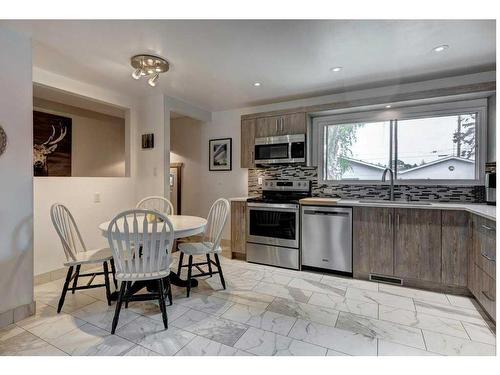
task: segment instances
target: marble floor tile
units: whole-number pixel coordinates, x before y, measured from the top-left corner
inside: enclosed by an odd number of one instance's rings
[[[405,325],[411,327],[418,328],[459,337],[466,339],[469,337],[468,336],[460,321],[438,316],[430,315],[423,313],[396,308],[388,306],[380,305],[379,308],[379,319],[382,320]]]
[[[50,344],[71,355],[88,356],[104,356],[121,355],[127,352],[135,344],[116,335],[111,335],[109,332],[87,323],[69,332],[68,333],[53,340],[48,340]]]
[[[130,302],[128,310],[161,322],[163,321],[162,314],[160,310],[159,305],[157,301],[145,301],[141,302],[137,301],[138,302]],[[167,314],[169,322],[173,321],[189,310],[189,308],[178,303],[174,302],[171,306],[167,304]]]
[[[67,354],[43,340],[28,332],[21,329],[22,332],[18,332],[14,335],[11,335],[15,332],[11,330],[10,335],[5,335],[0,341],[0,356],[63,356]]]
[[[38,302],[57,308],[61,294],[62,288],[56,283],[53,282],[45,284],[39,285],[35,287],[35,300]],[[75,294],[67,293],[63,307],[62,312],[70,313],[80,308],[96,301],[96,299],[78,290]]]
[[[345,288],[350,287],[354,287],[360,289],[375,291],[379,291],[379,285],[377,282],[362,280],[355,279],[330,275],[324,275],[321,279],[321,283],[335,287],[336,286]]]
[[[139,345],[136,345],[130,350],[123,355],[126,356],[159,356],[159,354],[148,349]]]
[[[195,310],[202,311],[214,315],[221,315],[229,309],[234,303],[225,299],[212,296],[200,295],[198,294],[194,295],[194,294],[189,298],[177,301],[179,305]]]
[[[176,356],[233,356],[238,355],[239,350],[233,347],[225,345],[215,341],[213,341],[203,337],[198,336],[190,342],[179,351],[176,354]]]
[[[192,333],[229,346],[233,346],[234,344],[246,330],[248,326],[236,322],[221,318],[202,312],[194,310],[191,310],[171,323],[174,326]]]
[[[73,312],[72,315],[107,331],[111,332],[112,322],[114,317],[116,305],[114,304],[108,306],[106,302],[101,301],[97,301],[93,303],[85,306]],[[124,303],[120,312],[117,328],[122,326],[139,317],[140,315],[129,309],[125,309]]]
[[[404,345],[379,339],[378,342],[378,355],[381,356],[435,356],[438,354],[432,353],[427,351]]]
[[[267,356],[291,356],[295,355],[308,356],[325,356],[327,349],[322,347],[297,340],[271,332],[251,327],[245,333],[236,343],[235,347],[249,352],[256,355]]]
[[[1,328],[0,329],[0,342],[7,340],[15,336],[23,333],[27,331],[21,328],[14,324],[11,324],[5,327]]]
[[[249,305],[254,307],[265,308],[274,300],[274,296],[262,293],[258,293],[254,291],[244,291],[236,290],[238,291],[222,290],[224,291],[219,291],[212,294],[214,296],[225,299],[232,302],[242,304]]]
[[[259,308],[252,307],[247,305],[235,304],[222,315],[222,318],[228,319],[234,321],[265,330],[271,331],[286,336],[295,322],[296,318]]]
[[[283,285],[288,285],[293,278],[290,276],[281,273],[275,272],[268,272],[261,281],[263,282],[276,284]]]
[[[445,294],[411,288],[400,286],[379,283],[379,291],[389,294],[406,297],[412,298],[415,300],[427,301],[432,302],[443,304],[449,304],[448,299]]]
[[[347,356],[349,355],[338,351],[337,351],[329,349],[328,348],[326,356]]]
[[[462,322],[463,326],[467,332],[471,340],[488,344],[492,345],[496,345],[496,336],[494,332],[486,325],[471,323],[466,322]]]
[[[304,290],[308,290],[312,292],[337,295],[338,296],[344,296],[347,288],[345,286],[337,285],[325,284],[320,281],[308,280],[297,278],[293,278],[288,285],[288,287],[291,287]]]
[[[163,323],[146,317],[140,317],[123,326],[116,331],[116,335],[125,338],[130,341],[155,352],[162,355],[166,355],[170,356],[175,354],[193,339],[196,337],[194,334],[175,327],[170,324],[168,329],[165,329]]]
[[[313,293],[308,302],[308,304],[313,305],[320,306],[336,310],[365,316],[373,318],[378,318],[378,304],[372,301],[361,301],[354,299],[319,293]]]
[[[496,352],[495,350],[495,346],[459,338],[452,336],[436,333],[429,331],[423,330],[424,337],[426,342],[427,350],[439,354],[455,356],[461,355],[462,356],[494,356]]]
[[[306,303],[309,299],[313,292],[310,291],[292,287],[275,284],[260,282],[253,290],[256,292],[273,296],[278,297],[290,299],[300,302]]]
[[[63,314],[59,315],[56,315],[52,317],[43,319],[40,324],[29,324],[24,327],[27,331],[44,340],[55,339],[70,332],[79,327],[85,324],[86,322],[75,317],[67,314]]]
[[[375,338],[366,336],[361,334],[332,327],[299,319],[292,328],[288,336],[296,339],[351,355],[377,355],[377,341]]]
[[[293,278],[297,278],[314,281],[319,281],[322,279],[323,275],[324,274],[306,271],[301,271],[279,268],[275,268],[274,273],[281,275],[285,275],[290,277]]]
[[[421,330],[415,328],[380,320],[368,318],[348,313],[341,312],[336,323],[336,328],[352,332],[379,339],[381,339],[425,350],[425,346]]]
[[[419,301],[415,301],[415,307],[417,312],[458,320],[465,322],[468,322],[480,324],[486,324],[480,313],[476,310],[470,309],[466,309],[450,305],[445,305],[427,302]]]
[[[452,295],[446,295],[448,299],[450,304],[454,306],[472,309],[477,309],[475,303],[474,305],[473,298],[471,298],[466,296]]]
[[[259,281],[257,280],[245,278],[235,277],[225,278],[226,289],[233,290],[251,290],[257,285]],[[221,283],[217,276],[212,277],[214,278],[209,278],[204,281],[214,290],[224,290]]]
[[[384,305],[389,306],[401,308],[409,310],[415,310],[414,302],[411,298],[380,292],[371,291],[359,289],[350,286],[347,290],[345,297],[349,299],[353,299],[366,302],[370,302]]]
[[[279,298],[277,297],[269,306],[267,309],[268,311],[288,316],[293,318],[297,318],[331,326],[335,326],[339,312],[330,308],[297,302],[287,299]],[[264,327],[257,327],[265,329]]]

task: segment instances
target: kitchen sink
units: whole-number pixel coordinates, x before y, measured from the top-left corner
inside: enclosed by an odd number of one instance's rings
[[[361,203],[365,203],[384,204],[405,205],[420,205],[424,206],[427,205],[431,205],[431,203],[429,202],[415,201],[400,201],[380,200],[360,200],[357,202]]]

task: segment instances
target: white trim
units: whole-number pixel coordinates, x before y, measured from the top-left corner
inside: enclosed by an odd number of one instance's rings
[[[422,179],[394,180],[395,185],[427,185],[470,186],[483,185],[482,176],[484,176],[486,156],[487,107],[487,98],[461,101],[437,103],[428,105],[403,107],[399,108],[374,111],[355,111],[348,113],[341,113],[334,115],[314,117],[312,121],[311,134],[312,140],[311,144],[312,150],[311,154],[313,165],[318,165],[318,183],[329,185],[363,184],[378,185],[387,185],[379,180],[325,180],[323,176],[323,161],[324,127],[328,125],[337,125],[348,122],[377,122],[395,120],[402,120],[436,116],[454,115],[467,112],[477,112],[476,127],[477,149],[475,165],[475,179],[460,180]]]

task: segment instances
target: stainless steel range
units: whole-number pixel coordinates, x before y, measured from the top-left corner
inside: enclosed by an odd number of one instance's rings
[[[300,231],[299,199],[311,196],[310,181],[290,180],[265,180],[263,184],[263,190],[262,197],[248,199],[247,238],[247,261],[294,269],[300,269],[299,239]]]

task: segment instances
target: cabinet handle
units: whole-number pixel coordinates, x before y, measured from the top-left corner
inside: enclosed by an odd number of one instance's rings
[[[281,120],[280,123],[281,123],[280,127],[282,134],[284,130],[284,118],[282,117],[279,119]]]
[[[494,302],[495,302],[495,298],[491,297],[488,293],[489,292],[483,291],[481,292],[489,301]]]
[[[489,231],[493,231],[494,229],[494,228],[484,224],[481,225],[482,228],[487,230]]]
[[[396,214],[396,226],[399,227],[400,215],[398,214]]]
[[[481,256],[485,258],[490,261],[495,262],[496,262],[496,258],[495,257],[491,257],[487,254],[483,252],[481,252]]]
[[[389,214],[389,223],[391,227],[393,225],[392,220],[392,214]]]
[[[275,128],[276,133],[278,133],[278,123],[279,119],[276,119]]]

